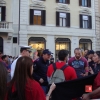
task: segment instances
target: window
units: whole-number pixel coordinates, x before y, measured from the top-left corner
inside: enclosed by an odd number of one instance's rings
[[[88,16],[83,16],[83,28],[88,28],[89,24],[88,26],[89,23],[88,20]]]
[[[87,7],[91,7],[91,0],[79,0],[79,6]]]
[[[67,18],[66,17],[66,13],[58,13],[60,14],[59,17],[60,15],[59,19],[60,23],[60,26],[64,26],[65,27],[66,26],[66,22]]]
[[[5,21],[5,13],[6,15],[5,9],[6,11],[5,7],[6,8],[5,6],[1,6],[0,9],[0,21]]]
[[[57,3],[63,3],[70,4],[70,0],[56,0]]]
[[[87,3],[88,0],[82,0],[82,6],[87,7],[88,5],[87,6],[88,1]]]
[[[36,25],[41,25],[41,11],[36,11],[35,9],[33,17],[33,24]]]
[[[88,49],[91,50],[92,50],[92,41],[89,39],[80,39],[79,42],[79,47],[84,50]]]
[[[30,46],[37,51],[39,52],[37,53],[39,57],[41,56],[44,49],[46,49],[46,42],[45,38],[41,37],[30,37],[28,41],[29,46]],[[31,53],[33,54],[30,56],[34,56],[31,58],[34,58],[35,54]],[[35,51],[34,50],[34,52],[35,52]]]
[[[68,50],[70,55],[71,55],[71,43],[70,39],[66,38],[57,38],[55,41],[55,57],[57,61],[59,51],[63,49]]]
[[[59,0],[59,3],[66,3],[65,0]]]
[[[17,37],[13,37],[13,43],[17,43]]]
[[[91,29],[92,29],[92,17],[91,16],[81,15],[80,16],[80,28]]]
[[[64,13],[56,12],[56,26],[65,27],[70,27],[70,13]]]
[[[46,14],[45,10],[36,10],[30,9],[30,25],[45,25],[45,23],[46,17],[45,19]]]

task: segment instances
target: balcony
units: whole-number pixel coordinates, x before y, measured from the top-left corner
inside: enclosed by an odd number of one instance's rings
[[[12,22],[0,22],[0,32],[13,32],[12,26]]]

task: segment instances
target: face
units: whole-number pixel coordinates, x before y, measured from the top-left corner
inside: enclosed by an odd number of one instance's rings
[[[6,56],[5,61],[8,61],[8,57],[7,58]]]
[[[95,53],[93,57],[93,61],[96,63],[98,63],[100,60],[100,59],[96,53]]]
[[[75,56],[78,60],[82,55],[81,50],[75,50],[74,54],[75,52]]]
[[[50,60],[51,56],[52,55],[47,54],[43,54],[43,58],[46,60]]]
[[[28,56],[29,57],[30,56],[30,52],[28,50],[24,50],[23,53],[24,56]]]
[[[89,57],[87,58],[92,59],[94,55],[94,54],[91,54],[87,56]]]
[[[89,50],[85,50],[84,53],[84,55],[87,55],[88,51]]]

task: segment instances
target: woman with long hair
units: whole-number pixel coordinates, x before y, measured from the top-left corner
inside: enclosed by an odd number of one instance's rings
[[[4,100],[6,92],[7,86],[7,71],[3,63],[1,61],[0,63],[0,100]]]
[[[32,80],[33,67],[33,63],[31,58],[27,57],[20,57],[17,62],[15,69],[15,71],[14,75],[12,79],[8,85],[8,90],[7,95],[5,100],[46,100],[45,94],[44,93],[38,82],[36,82],[33,78]],[[54,89],[54,85],[53,87],[52,85],[53,88],[51,88],[52,91]],[[51,94],[50,91],[49,94]],[[48,98],[46,99],[48,100]]]

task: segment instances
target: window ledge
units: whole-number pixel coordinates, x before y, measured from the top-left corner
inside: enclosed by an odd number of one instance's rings
[[[88,7],[80,6],[81,8],[90,9],[92,8],[90,7]]]
[[[70,11],[69,7],[68,9],[68,4],[66,4],[58,3],[58,7],[57,5],[56,10],[66,11]]]

